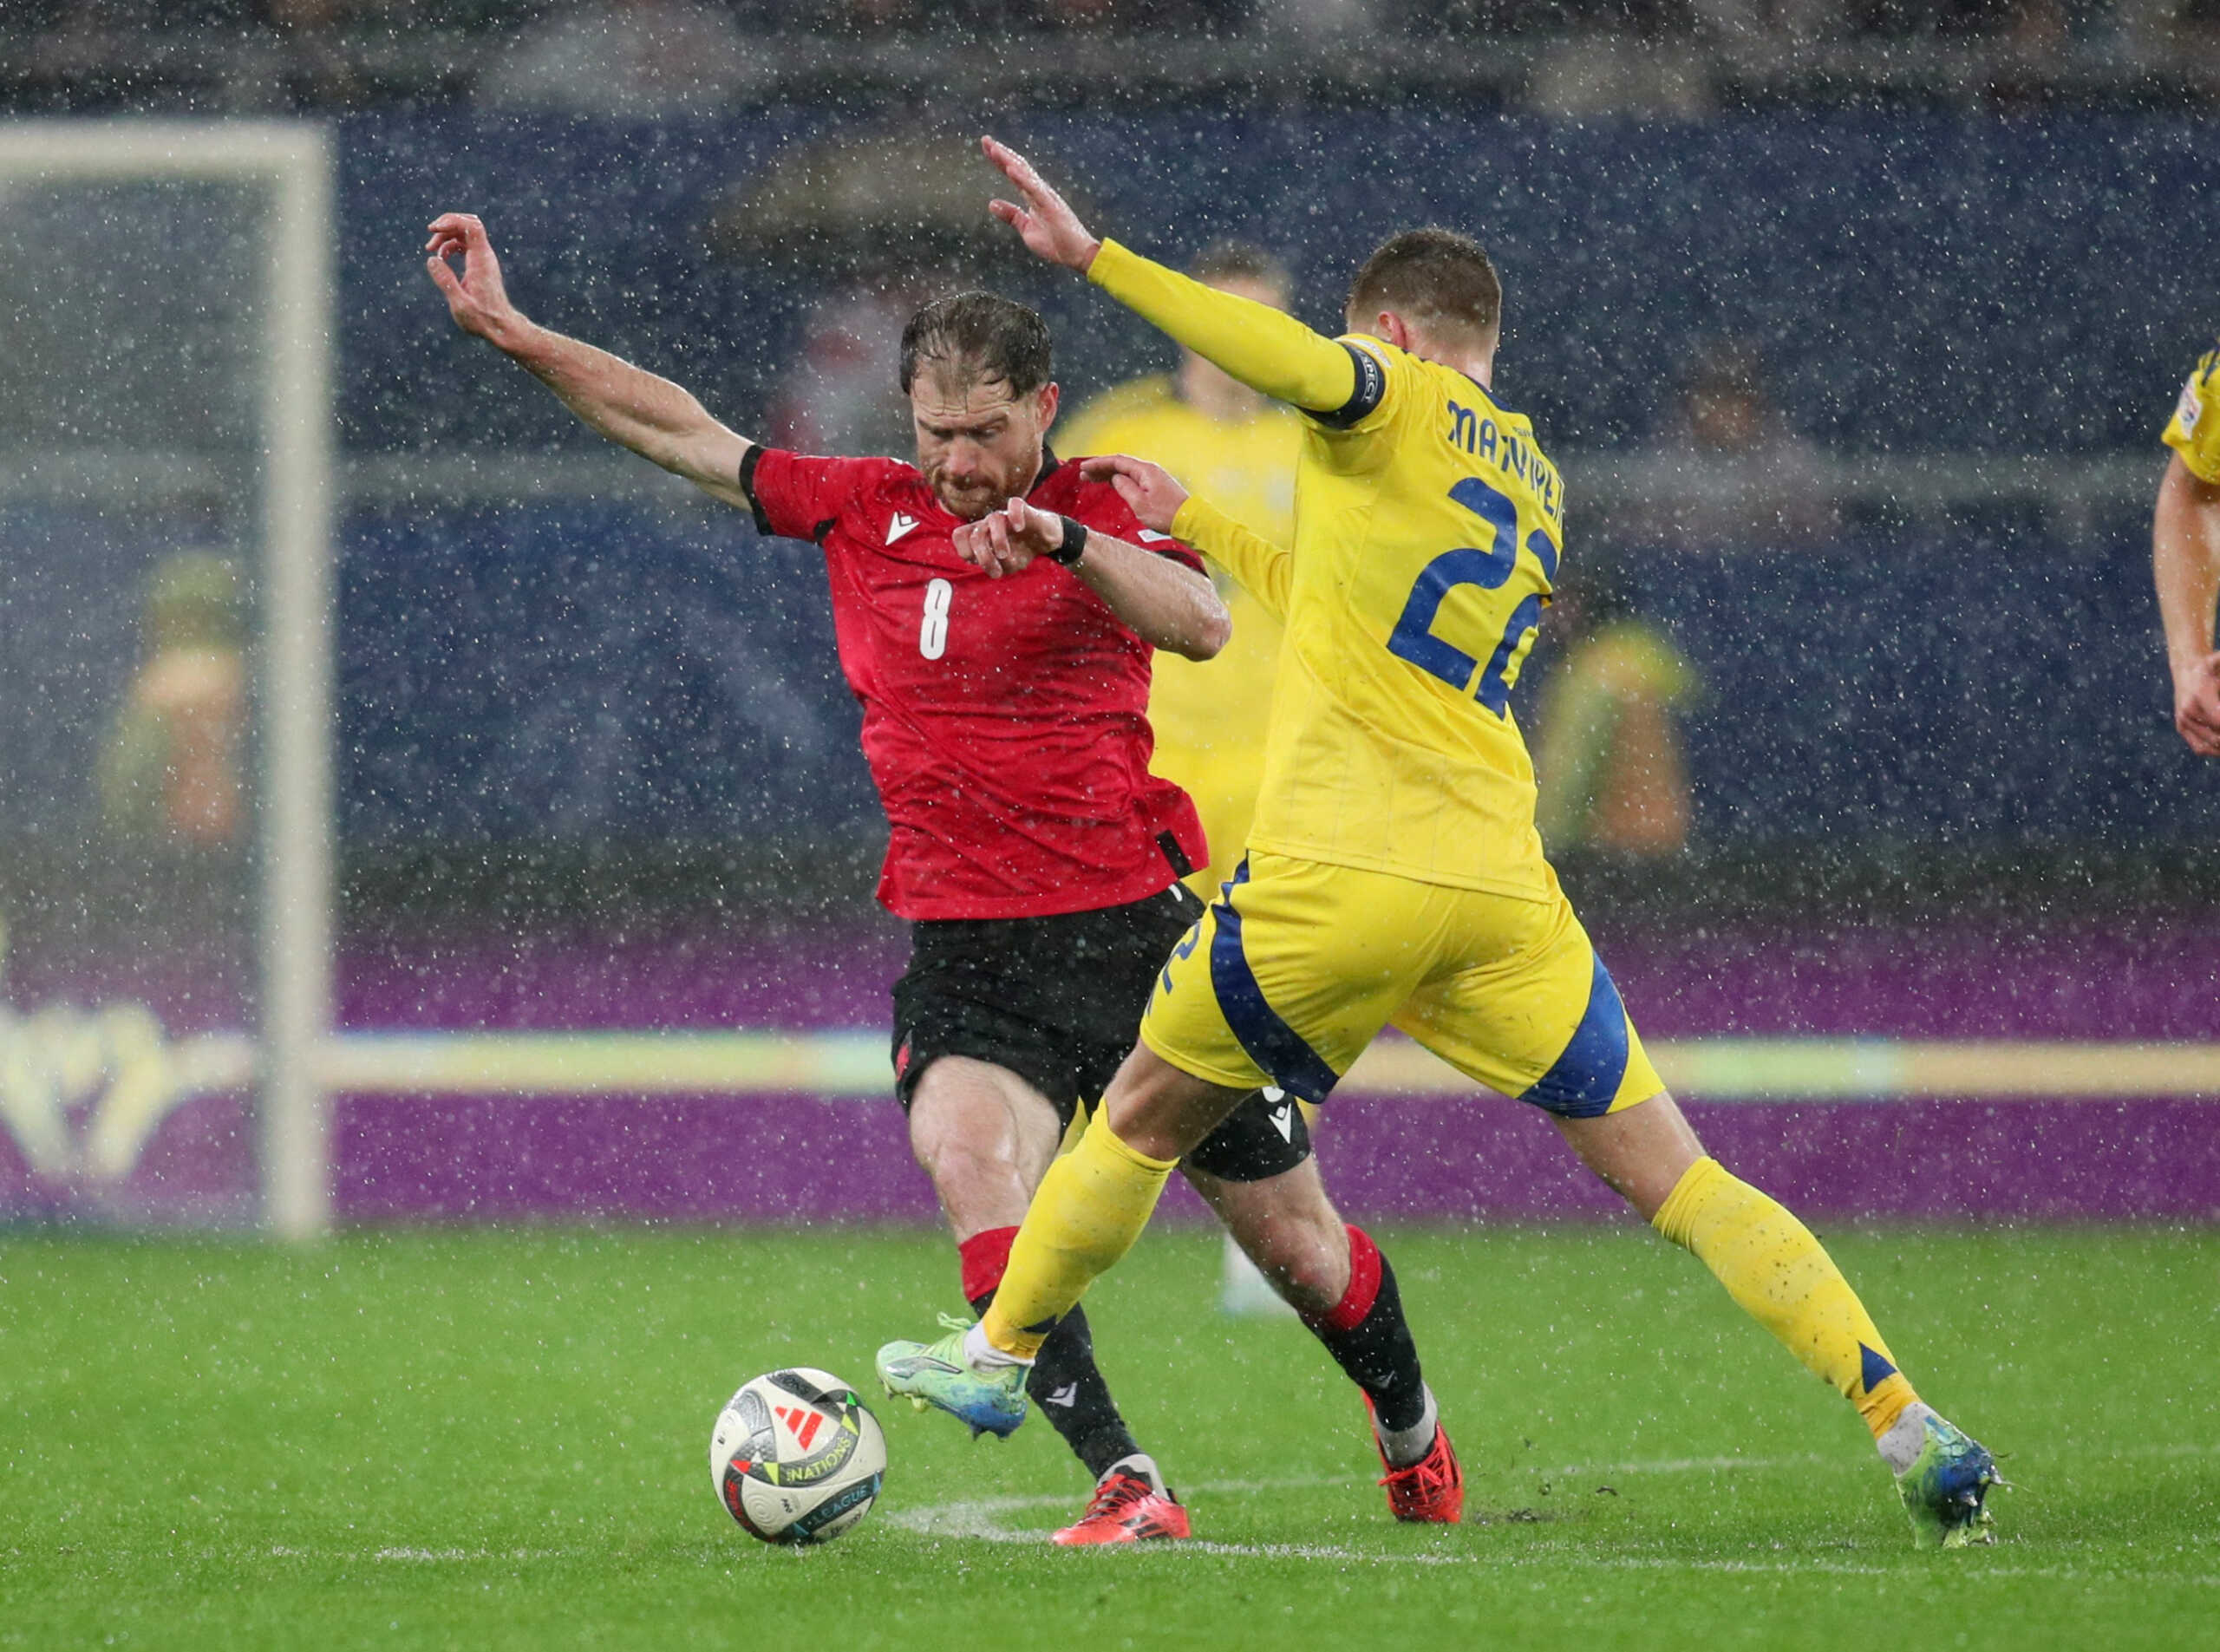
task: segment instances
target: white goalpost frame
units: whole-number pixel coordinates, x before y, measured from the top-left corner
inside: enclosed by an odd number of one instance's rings
[[[40,184],[153,180],[261,184],[270,190],[268,255],[257,264],[264,278],[260,408],[264,467],[262,863],[258,951],[261,996],[259,1121],[263,1224],[279,1237],[304,1241],[328,1231],[331,1220],[330,1094],[322,1067],[333,1019],[332,540],[333,535],[332,367],[334,161],[329,131],[319,124],[276,121],[35,121],[0,127],[0,180]]]

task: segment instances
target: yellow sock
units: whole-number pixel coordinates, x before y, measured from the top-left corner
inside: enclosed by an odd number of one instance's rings
[[[1779,1340],[1805,1367],[1833,1386],[1855,1405],[1877,1441],[1916,1396],[1852,1290],[1813,1235],[1786,1208],[1705,1157],[1688,1169],[1652,1220],[1660,1234],[1693,1251],[1724,1284],[1735,1301]]]
[[[983,1321],[986,1339],[998,1349],[1028,1359],[1035,1354],[1055,1321],[1078,1303],[1093,1280],[1124,1257],[1145,1227],[1176,1160],[1158,1160],[1135,1152],[1114,1134],[1100,1107],[1074,1149],[1053,1163],[1036,1192],[1012,1247],[1006,1270]]]

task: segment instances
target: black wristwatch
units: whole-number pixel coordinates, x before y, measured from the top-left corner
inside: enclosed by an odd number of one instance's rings
[[[1062,526],[1061,541],[1058,548],[1047,553],[1050,559],[1067,568],[1074,568],[1086,554],[1088,540],[1088,531],[1086,526],[1068,515],[1061,518]]]

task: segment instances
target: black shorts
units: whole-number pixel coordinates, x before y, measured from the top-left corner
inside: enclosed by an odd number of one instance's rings
[[[1177,941],[1203,915],[1200,899],[1177,883],[1158,895],[1126,905],[1049,917],[973,920],[928,920],[913,924],[911,959],[893,989],[893,1057],[898,1097],[906,1110],[919,1076],[937,1058],[957,1055],[1013,1071],[1050,1100],[1067,1127],[1082,1103],[1092,1107],[1131,1050],[1159,972]],[[1185,1162],[1227,1181],[1253,1182],[1292,1169],[1310,1155],[1308,1131],[1300,1107],[1275,1091],[1249,1095]]]

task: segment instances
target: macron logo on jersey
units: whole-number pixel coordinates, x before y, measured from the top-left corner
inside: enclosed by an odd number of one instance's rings
[[[906,513],[897,511],[892,514],[885,536],[885,543],[891,545],[919,526],[917,519]]]
[[[1141,543],[1150,545],[1171,542],[1172,536],[1144,528],[1138,531],[1138,538]]]

